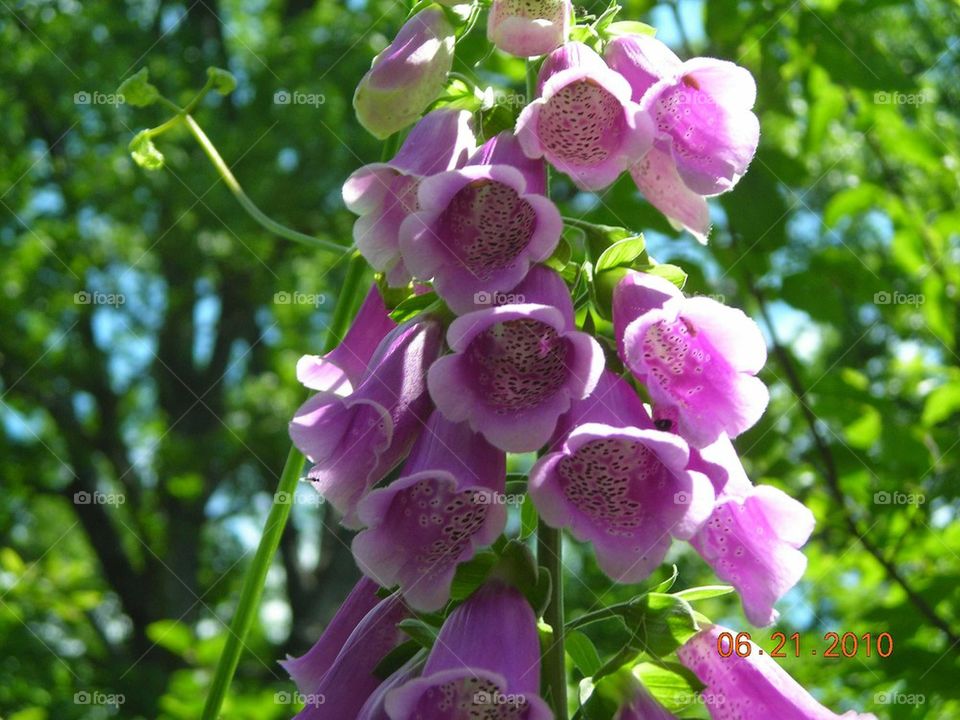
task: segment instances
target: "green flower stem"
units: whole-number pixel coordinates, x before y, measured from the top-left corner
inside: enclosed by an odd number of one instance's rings
[[[543,681],[544,693],[554,712],[555,720],[567,720],[567,691],[564,642],[564,613],[562,543],[560,531],[548,525],[540,518],[537,531],[537,564],[550,570],[551,586],[549,602],[543,616],[544,621],[551,626],[553,632],[549,646],[545,648],[542,658]],[[534,61],[526,60],[526,91],[528,102],[532,101],[536,95],[537,69]]]
[[[552,627],[552,638],[542,657],[543,673],[543,684],[546,689],[547,699],[554,711],[555,720],[567,720],[567,691],[564,640],[564,608],[563,585],[562,542],[560,531],[550,527],[541,519],[537,531],[537,563],[549,570],[551,577],[551,587],[549,603],[543,615],[544,621]]]
[[[266,520],[265,527],[251,565],[247,569],[239,602],[229,628],[229,634],[217,665],[212,683],[203,709],[202,720],[217,720],[228,689],[237,668],[244,646],[244,641],[256,616],[268,571],[275,556],[292,507],[292,503],[279,503],[275,501]],[[332,349],[342,338],[357,307],[366,265],[359,253],[354,253],[349,262],[342,290],[335,306],[324,345],[326,350]],[[283,497],[282,492],[290,498],[294,494],[302,473],[304,458],[295,447],[291,447],[278,484],[276,497]]]
[[[250,216],[266,229],[282,237],[317,248],[333,252],[341,253],[347,249],[336,243],[318,238],[299,232],[273,220],[260,210],[246,194],[226,163],[210,140],[190,114],[184,114],[177,117],[182,117],[191,133],[201,146],[221,176],[228,188]]]

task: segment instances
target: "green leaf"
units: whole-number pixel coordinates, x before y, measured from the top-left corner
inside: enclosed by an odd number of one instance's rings
[[[860,408],[862,415],[844,428],[844,434],[848,444],[857,449],[866,450],[873,446],[880,436],[883,422],[880,412],[874,407],[868,405],[864,405]]]
[[[669,662],[664,662],[656,664],[646,662],[635,665],[631,670],[632,673],[660,704],[664,705],[670,713],[677,713],[695,703],[697,699],[697,693],[704,687],[692,672],[679,663]]]
[[[643,266],[650,265],[646,253],[645,238],[640,234],[615,241],[612,245],[602,251],[595,264],[595,272],[598,274],[606,270],[619,267],[631,267],[638,259]]]
[[[666,592],[672,588],[678,577],[678,569],[676,565],[672,565],[671,575],[654,587],[652,591],[661,593]]]
[[[602,663],[597,650],[590,638],[580,631],[574,630],[565,634],[565,651],[584,676],[589,677],[595,674],[601,668]]]
[[[211,66],[206,69],[208,78],[212,83],[213,89],[219,94],[225,96],[229,94],[236,88],[237,84],[235,76],[227,70],[217,67]]]
[[[670,264],[656,264],[642,270],[645,272],[662,277],[674,284],[679,289],[683,289],[687,279],[687,274],[680,267]]]
[[[469,561],[457,567],[451,589],[451,597],[455,600],[462,600],[468,597],[482,584],[498,561],[498,553],[488,549],[479,552]]]
[[[610,39],[621,36],[628,35],[642,35],[655,36],[656,30],[654,27],[642,22],[636,21],[617,21],[611,23],[604,28],[601,34],[606,38]]]
[[[412,295],[398,304],[390,313],[391,319],[398,323],[402,323],[418,315],[439,300],[435,292],[429,292],[418,295]]]
[[[634,630],[634,636],[630,642],[631,646],[656,657],[665,657],[675,650],[699,630],[692,608],[686,600],[675,595],[653,592],[643,597],[642,601],[626,609],[624,613],[624,619],[628,627]]]
[[[147,626],[146,633],[149,640],[155,644],[166,649],[179,656],[184,656],[194,643],[193,634],[188,626],[175,620],[164,619],[156,621]]]
[[[407,618],[398,622],[397,627],[401,630],[420,646],[428,649],[432,647],[439,632],[438,628],[419,618]]]
[[[926,427],[931,427],[947,419],[960,410],[960,382],[953,382],[934,389],[927,397],[924,406],[922,417],[922,422]]]
[[[725,585],[711,585],[686,589],[673,594],[673,595],[689,602],[697,601],[725,595],[732,593],[735,589],[731,586]]]
[[[138,133],[133,139],[129,145],[129,150],[134,161],[141,167],[147,170],[158,170],[162,168],[164,163],[164,157],[155,146],[150,138],[149,131],[145,130]]]
[[[159,93],[156,87],[148,81],[149,73],[148,68],[144,67],[121,83],[117,91],[118,94],[123,96],[125,103],[135,107],[144,107],[154,104],[159,98]]]

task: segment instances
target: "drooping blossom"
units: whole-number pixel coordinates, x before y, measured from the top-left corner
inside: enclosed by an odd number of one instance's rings
[[[800,580],[806,568],[806,558],[800,550],[814,529],[815,519],[809,509],[777,488],[765,485],[755,486],[748,479],[734,447],[726,435],[721,435],[717,441],[699,451],[692,450],[690,467],[709,476],[717,495],[717,501],[708,520],[689,541],[723,581],[731,583],[740,595],[746,616],[751,623],[762,626],[772,624],[779,616],[773,605]]]
[[[763,720],[770,717],[779,720],[877,720],[873,714],[851,711],[839,715],[822,706],[768,654],[763,653],[757,645],[749,641],[750,651],[746,658],[733,651],[728,658],[718,653],[718,638],[721,633],[730,632],[735,638],[737,633],[718,625],[713,625],[703,630],[685,643],[678,651],[679,660],[695,674],[705,686],[702,695],[713,720]]]
[[[709,230],[709,219],[705,197],[731,190],[746,171],[756,151],[759,139],[759,122],[752,110],[756,97],[756,84],[749,71],[731,62],[709,58],[696,58],[683,62],[664,44],[652,36],[620,36],[606,45],[605,56],[610,66],[628,80],[632,87],[632,96],[653,118],[655,129],[654,151],[631,169],[631,175],[648,200],[669,218],[688,229],[703,243]]]
[[[539,696],[540,648],[535,615],[524,596],[516,589],[498,580],[491,580],[451,613],[444,623],[419,678],[389,692],[384,703],[390,720],[457,720],[476,717],[506,720],[552,720],[553,714]]]
[[[504,52],[521,57],[532,57],[549,53],[564,43],[569,34],[572,9],[570,0],[493,0],[488,18],[487,36],[489,41]]]
[[[505,491],[505,456],[463,423],[451,423],[434,411],[404,466],[400,477],[381,489],[374,490],[363,499],[358,508],[359,519],[368,528],[355,537],[352,547],[358,565],[363,572],[388,588],[398,584],[406,602],[414,609],[427,612],[439,610],[449,599],[456,566],[471,559],[478,548],[491,544],[503,531],[506,521],[506,507],[496,499]]]
[[[357,528],[356,505],[365,493],[405,457],[432,409],[424,381],[427,369],[440,353],[441,324],[431,316],[421,316],[394,329],[379,344],[365,373],[352,393],[344,397],[329,391],[318,393],[305,402],[296,413],[289,427],[291,439],[313,464],[308,474],[318,492],[344,515],[343,525]]]
[[[570,42],[550,54],[544,62],[539,75],[540,96],[522,111],[517,121],[516,134],[525,153],[534,158],[544,157],[555,167],[568,175],[578,187],[584,190],[600,190],[615,181],[619,175],[639,160],[652,147],[653,127],[649,114],[631,99],[631,86],[621,75],[607,67],[602,58],[581,42]]]
[[[441,92],[452,67],[455,39],[454,31],[441,8],[433,5],[419,12],[406,22],[390,45],[374,58],[371,68],[361,80],[355,92],[353,103],[357,117],[362,126],[379,139],[384,139],[413,123]]]
[[[347,208],[359,216],[353,227],[353,238],[358,249],[376,270],[385,273],[390,284],[396,286],[405,285],[411,278],[399,254],[399,227],[409,214],[419,209],[418,190],[423,178],[462,166],[476,149],[471,113],[464,110],[439,109],[429,113],[413,127],[397,154],[390,162],[368,164],[355,171],[344,184],[342,193]]]
[[[407,637],[395,625],[410,615],[397,593],[381,601],[376,598],[376,585],[365,578],[354,589],[319,640],[307,654],[281,663],[297,684],[299,691],[306,697],[305,709],[296,716],[296,720],[330,720],[355,717],[367,698],[382,682],[374,673],[377,664]],[[370,608],[371,598],[375,604]]]
[[[756,324],[742,312],[706,297],[686,297],[669,281],[651,274],[629,271],[617,285],[613,298],[613,319],[621,358],[636,378],[647,386],[655,408],[676,408],[679,434],[694,447],[702,448],[717,440],[722,432],[734,438],[757,422],[768,403],[769,396],[766,386],[755,376],[767,359],[765,342]]]
[[[597,383],[604,364],[602,349],[593,337],[574,328],[572,302],[565,285],[550,282],[538,271],[536,280],[523,288],[524,301],[470,312],[456,319],[448,328],[447,341],[453,353],[437,360],[428,372],[428,385],[430,394],[439,411],[451,422],[466,422],[496,447],[509,452],[535,451],[550,439],[560,415],[568,410],[572,401],[586,397]]]
[[[648,577],[661,563],[674,537],[689,540],[704,522],[713,506],[714,494],[710,482],[702,473],[688,469],[689,447],[678,435],[656,429],[633,389],[616,375],[606,372],[594,392],[599,398],[588,397],[578,402],[570,413],[577,423],[555,451],[541,457],[530,472],[529,492],[542,520],[556,528],[568,528],[575,538],[593,544],[599,566],[610,577],[618,582],[633,583]]]
[[[400,232],[400,247],[404,262],[415,277],[426,280],[432,278],[436,291],[456,313],[472,310],[475,295],[509,290],[523,279],[531,264],[547,259],[556,247],[563,228],[561,216],[554,204],[545,195],[545,167],[541,161],[526,158],[512,133],[502,132],[483,145],[463,168],[437,174],[421,181],[418,194],[419,209],[403,222]]]
[[[370,360],[380,342],[397,325],[390,318],[377,286],[372,285],[351,326],[338,346],[323,356],[311,355],[302,356],[296,365],[297,380],[306,387],[317,391],[329,391],[344,396],[349,395],[365,373]]]

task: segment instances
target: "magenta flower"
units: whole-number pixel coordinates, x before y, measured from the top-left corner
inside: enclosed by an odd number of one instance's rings
[[[487,36],[489,41],[504,52],[521,57],[532,57],[549,53],[564,43],[569,34],[572,7],[570,0],[493,0],[488,19]]]
[[[296,365],[297,380],[306,387],[317,391],[329,391],[344,396],[350,394],[363,375],[372,356],[380,342],[396,325],[390,318],[376,284],[372,285],[351,326],[338,346],[323,356],[309,355],[302,356]]]
[[[600,568],[616,582],[635,583],[649,576],[664,558],[673,537],[689,539],[708,517],[714,501],[713,489],[706,476],[687,468],[690,454],[687,444],[678,436],[655,428],[632,388],[610,372],[604,374],[593,395],[577,403],[571,413],[577,423],[557,451],[541,457],[530,472],[529,492],[542,519],[553,527],[568,528],[577,540],[592,542]]]
[[[398,584],[406,602],[414,609],[427,612],[439,610],[449,599],[456,566],[471,559],[479,548],[491,544],[503,531],[506,521],[506,507],[495,499],[505,491],[505,455],[469,429],[466,423],[453,424],[434,411],[405,465],[400,477],[382,489],[374,490],[361,501],[358,510],[359,520],[369,528],[354,537],[352,549],[360,569],[386,588]]]
[[[343,525],[357,528],[356,505],[366,492],[400,462],[421,430],[431,408],[426,389],[425,372],[440,353],[441,325],[435,318],[421,317],[395,328],[380,342],[365,373],[352,393],[344,397],[329,391],[318,393],[301,406],[290,423],[289,432],[294,443],[313,464],[309,476],[318,492],[344,515]]]
[[[483,434],[491,444],[508,452],[526,452],[536,450],[549,440],[561,414],[568,410],[572,401],[586,397],[597,383],[604,364],[603,353],[597,341],[588,334],[574,330],[572,302],[564,284],[556,285],[538,272],[537,279],[524,289],[524,302],[470,312],[455,320],[448,329],[447,340],[453,354],[439,358],[428,371],[428,385],[430,394],[439,411],[451,422],[467,421],[472,429]]]
[[[759,139],[759,122],[752,110],[756,97],[756,84],[749,71],[731,62],[709,58],[695,58],[682,63],[661,41],[649,36],[627,36],[613,39],[604,50],[610,66],[628,80],[633,90],[632,97],[652,116],[656,130],[655,144],[658,149],[670,155],[683,182],[693,193],[710,196],[731,190],[746,171],[755,153]],[[645,176],[645,182],[652,182],[654,178]],[[671,182],[664,173],[664,182]]]
[[[442,9],[436,6],[430,6],[409,19],[400,30],[392,43],[374,59],[371,68],[361,80],[354,95],[353,104],[360,124],[378,139],[384,139],[412,124],[442,91],[452,65],[455,42],[455,34]]]
[[[493,579],[447,617],[427,660],[421,677],[389,692],[384,703],[390,720],[457,720],[476,717],[522,720],[552,720],[553,715],[539,696],[540,648],[535,614],[519,590]]]
[[[703,697],[713,720],[728,720],[774,718],[778,720],[877,720],[873,714],[852,711],[839,715],[822,706],[798,683],[767,654],[762,654],[758,646],[750,642],[751,651],[747,657],[740,657],[736,651],[728,657],[722,657],[718,652],[718,635],[729,631],[735,638],[738,633],[714,624],[688,640],[678,651],[679,658],[686,667],[693,671],[704,685]]]
[[[373,672],[379,662],[407,637],[396,626],[398,622],[408,617],[409,612],[396,594],[378,602],[367,611],[371,598],[376,602],[376,585],[362,579],[347,599],[315,646],[304,656],[281,663],[297,684],[299,691],[306,697],[305,709],[296,716],[297,720],[323,720],[327,718],[354,718],[367,699],[382,682]]]
[[[343,186],[343,198],[348,209],[360,216],[353,226],[353,237],[358,249],[376,270],[385,273],[391,285],[400,286],[409,282],[410,276],[400,256],[399,232],[403,219],[420,208],[417,196],[422,178],[462,166],[475,150],[475,139],[472,129],[472,115],[466,111],[442,109],[430,112],[412,129],[395,157],[387,163],[373,163],[360,168],[351,175]]]
[[[654,146],[646,155],[628,170],[638,188],[650,204],[662,213],[675,228],[688,230],[701,244],[706,244],[711,226],[707,201],[705,197],[688,188],[683,181],[670,154]]]
[[[570,42],[548,55],[540,72],[540,97],[526,107],[517,119],[516,134],[525,153],[532,158],[544,157],[554,166],[571,177],[575,184],[583,190],[600,190],[615,181],[620,174],[639,160],[651,147],[653,128],[649,115],[631,100],[631,87],[624,78],[609,68],[593,50],[580,42]]]
[[[755,376],[766,361],[765,342],[756,324],[742,312],[705,297],[686,298],[669,280],[630,270],[613,292],[613,319],[621,357],[634,375],[648,387],[655,409],[676,408],[679,434],[693,446],[701,448],[717,440],[721,433],[734,437],[752,426],[763,413],[769,398],[766,386]]]
[[[772,624],[779,616],[773,606],[802,576],[808,563],[800,550],[814,529],[815,519],[809,509],[777,488],[763,485],[755,487],[747,478],[733,445],[724,434],[716,442],[700,451],[692,451],[690,467],[706,474],[713,483],[718,497],[712,514],[690,542],[721,579],[732,584],[741,596],[746,616],[751,623],[762,626]]]
[[[418,653],[401,667],[384,680],[367,699],[354,720],[390,720],[385,707],[385,701],[388,694],[393,690],[406,684],[418,676],[424,662],[422,655]]]
[[[542,194],[545,190],[545,169],[542,162],[524,157],[514,136],[505,132],[488,141],[463,168],[437,174],[421,181],[418,196],[420,210],[406,218],[400,230],[400,248],[405,263],[415,277],[425,280],[432,278],[436,291],[456,313],[472,309],[475,295],[509,290],[523,279],[532,263],[547,259],[556,247],[563,227],[561,216],[553,203]]]

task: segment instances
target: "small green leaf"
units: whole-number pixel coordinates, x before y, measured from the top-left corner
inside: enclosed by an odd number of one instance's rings
[[[236,88],[237,84],[235,76],[230,72],[221,68],[212,66],[207,68],[207,75],[212,84],[213,89],[219,94],[225,96],[229,94]]]
[[[664,593],[653,592],[646,595],[641,602],[629,607],[623,614],[627,626],[634,630],[634,636],[628,644],[632,647],[656,657],[665,657],[678,648],[699,630],[693,609],[685,599]]]
[[[652,36],[656,34],[656,29],[648,24],[637,21],[617,21],[611,23],[604,28],[602,33],[607,39],[611,39],[615,37],[627,35],[645,35]]]
[[[390,318],[399,324],[413,318],[437,301],[438,297],[433,291],[418,295],[412,295],[399,303],[394,310],[390,312]]]
[[[924,406],[922,417],[922,421],[925,426],[931,427],[947,419],[952,415],[960,410],[960,382],[953,382],[936,388],[927,396]]]
[[[124,102],[136,107],[143,107],[151,105],[159,99],[159,93],[156,87],[148,82],[149,70],[145,67],[121,83],[117,92],[124,98]]]
[[[181,657],[193,646],[194,640],[191,630],[186,624],[173,620],[159,620],[147,625],[146,632],[148,639],[156,645],[160,646]]]
[[[129,145],[129,150],[134,161],[141,167],[147,170],[158,170],[162,168],[164,163],[164,157],[152,142],[149,131],[145,130],[138,133],[133,139]]]
[[[479,552],[469,561],[458,566],[454,578],[451,589],[451,597],[455,600],[462,600],[467,598],[483,583],[498,560],[497,552],[487,549]]]
[[[672,565],[671,575],[653,588],[652,592],[664,593],[671,589],[678,577],[678,569],[676,565]]]
[[[679,289],[683,288],[687,279],[687,275],[680,267],[670,264],[657,264],[643,269],[644,272],[662,277],[674,284]]]
[[[602,664],[598,651],[589,637],[580,631],[575,630],[565,634],[565,650],[576,666],[584,676],[589,677],[595,674],[601,668]]]
[[[697,693],[704,687],[692,672],[682,665],[672,662],[665,662],[656,664],[644,662],[636,665],[631,669],[632,675],[641,682],[660,704],[664,705],[670,713],[677,713],[696,702]]]
[[[398,622],[397,627],[401,630],[420,646],[428,649],[432,647],[436,639],[439,629],[419,618],[407,618]]]
[[[597,274],[606,270],[618,267],[631,267],[638,259],[643,266],[650,265],[646,253],[644,236],[640,234],[615,241],[601,253],[595,264],[595,270]]]
[[[674,596],[684,599],[688,602],[692,602],[730,594],[735,590],[732,586],[724,585],[711,585],[691,588],[674,593]]]

